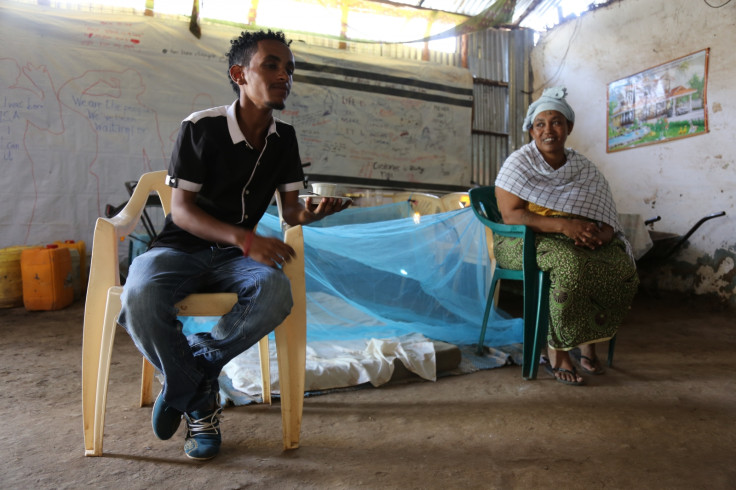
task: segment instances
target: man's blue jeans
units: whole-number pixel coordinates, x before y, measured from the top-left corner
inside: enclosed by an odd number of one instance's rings
[[[164,376],[163,398],[169,405],[183,412],[190,412],[210,404],[218,389],[217,377],[226,363],[256,343],[281,323],[291,310],[292,302],[289,280],[280,269],[267,266],[243,256],[239,248],[233,247],[221,249],[215,247],[193,253],[182,252],[168,247],[156,247],[135,258],[131,265],[122,296],[122,308],[117,322],[126,329],[140,351]],[[231,311],[220,319],[211,332],[184,335],[174,305],[189,294],[203,292],[233,292],[238,294],[238,301]]]

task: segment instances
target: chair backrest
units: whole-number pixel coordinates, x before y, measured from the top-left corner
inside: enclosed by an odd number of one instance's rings
[[[133,189],[130,199],[119,213],[115,215],[112,219],[116,224],[120,222],[131,223],[134,228],[148,201],[150,195],[153,191],[157,193],[163,210],[163,214],[166,215],[170,212],[172,189],[166,183],[167,170],[160,170],[143,174]],[[132,229],[125,231],[129,233]]]
[[[469,192],[471,207],[476,216],[487,228],[487,239],[490,257],[494,257],[492,245],[493,238],[488,235],[488,231],[503,236],[521,238],[524,240],[524,262],[530,265],[529,270],[536,270],[536,261],[535,232],[525,225],[512,225],[504,224],[502,216],[499,210],[495,194],[495,187],[491,186],[472,188]]]
[[[497,224],[503,224],[503,220],[499,210],[495,194],[495,186],[485,186],[471,189],[469,192],[471,207],[478,218],[488,226],[492,228]]]

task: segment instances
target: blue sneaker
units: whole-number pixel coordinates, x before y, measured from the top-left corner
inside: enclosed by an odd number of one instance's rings
[[[181,422],[183,413],[180,411],[170,406],[163,400],[162,392],[161,390],[155,401],[152,413],[152,425],[154,434],[161,440],[166,440],[171,438],[176,432]]]
[[[218,454],[221,443],[221,436],[219,416],[222,410],[217,404],[215,408],[211,408],[185,413],[184,416],[188,427],[184,448],[184,452],[188,458],[198,460],[208,460],[214,457]]]

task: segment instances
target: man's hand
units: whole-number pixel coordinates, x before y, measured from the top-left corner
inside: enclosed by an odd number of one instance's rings
[[[309,224],[330,215],[341,211],[349,207],[351,200],[347,199],[334,198],[324,197],[308,197],[304,198],[304,203],[298,198],[298,191],[280,192],[282,207],[283,218],[286,223],[292,226]]]
[[[324,197],[320,199],[318,203],[313,203],[311,197],[307,197],[305,200],[305,208],[318,220],[335,213],[343,210],[350,206],[351,200],[348,199],[344,200],[337,198],[330,198]]]
[[[257,233],[253,235],[248,251],[247,256],[265,265],[273,267],[281,266],[295,257],[295,252],[293,248],[280,240],[276,238],[258,236]]]

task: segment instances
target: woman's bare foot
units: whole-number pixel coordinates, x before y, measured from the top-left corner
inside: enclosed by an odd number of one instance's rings
[[[556,379],[560,382],[567,384],[580,385],[584,383],[584,379],[578,374],[574,365],[573,364],[568,351],[564,351],[548,348],[548,354],[550,365]]]

